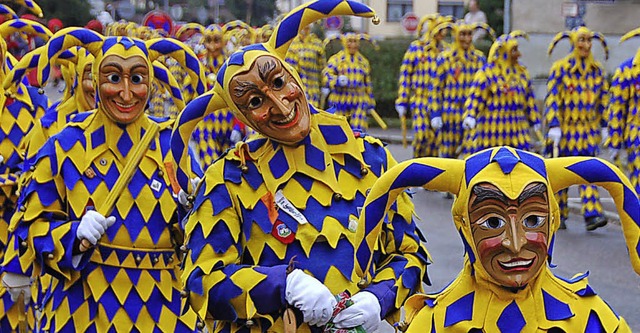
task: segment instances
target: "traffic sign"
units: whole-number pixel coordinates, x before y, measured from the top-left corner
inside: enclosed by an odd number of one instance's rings
[[[342,17],[340,16],[332,16],[325,19],[324,25],[327,30],[341,30],[343,26],[344,22]]]
[[[403,28],[406,32],[410,33],[414,33],[417,29],[419,23],[419,19],[414,13],[410,12],[404,15],[401,22]]]

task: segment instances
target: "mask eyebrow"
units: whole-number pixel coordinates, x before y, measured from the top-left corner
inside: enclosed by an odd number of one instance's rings
[[[547,191],[546,185],[542,183],[536,183],[536,184],[524,190],[523,191],[518,198],[518,203],[520,204],[525,201],[531,198],[536,196],[540,197],[544,199]]]
[[[472,204],[474,206],[486,200],[490,200],[492,199],[497,200],[501,202],[506,205],[508,205],[508,198],[499,190],[497,188],[480,186],[479,184],[473,187],[473,192],[476,196]]]
[[[236,97],[241,97],[251,90],[259,90],[258,86],[253,82],[251,81],[241,81],[240,80],[236,81],[237,85],[233,89],[235,98]]]
[[[275,70],[276,66],[276,62],[273,60],[269,59],[262,64],[259,64],[258,69],[259,75],[262,80],[262,81],[266,83],[269,76],[273,70]]]
[[[119,63],[115,62],[111,62],[103,64],[102,63],[102,68],[110,66],[115,67],[121,72],[123,71],[123,68]]]

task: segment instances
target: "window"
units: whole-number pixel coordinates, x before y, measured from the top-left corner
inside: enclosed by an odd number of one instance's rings
[[[450,15],[458,19],[463,19],[465,12],[464,1],[438,1],[438,12],[442,15]]]
[[[400,22],[403,16],[408,13],[413,12],[413,0],[387,0],[387,22]]]

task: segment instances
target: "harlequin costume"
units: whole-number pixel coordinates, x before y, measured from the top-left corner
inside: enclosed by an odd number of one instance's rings
[[[370,109],[374,109],[376,105],[371,80],[371,68],[368,60],[363,54],[358,51],[351,55],[347,50],[347,43],[354,42],[358,43],[362,40],[370,40],[370,36],[363,34],[347,33],[340,36],[343,45],[343,49],[329,58],[325,67],[322,72],[323,78],[323,86],[329,87],[330,91],[328,102],[328,106],[334,108],[334,113],[346,117],[354,130],[365,131],[368,129],[368,113]],[[346,84],[339,82],[339,76],[346,76],[347,80]]]
[[[314,108],[300,91],[299,97],[308,105],[310,112],[310,130],[300,143],[290,145],[262,135],[249,142],[239,144],[209,168],[199,186],[185,230],[187,235],[187,250],[183,276],[189,305],[203,318],[215,320],[210,328],[214,331],[246,332],[283,331],[283,321],[280,317],[287,306],[284,294],[287,267],[291,261],[336,294],[345,290],[357,295],[360,287],[374,294],[381,304],[380,317],[394,317],[407,296],[421,289],[421,281],[426,267],[427,253],[420,243],[421,237],[411,217],[413,207],[406,195],[402,195],[383,226],[385,237],[375,238],[363,248],[376,248],[374,265],[366,266],[367,254],[352,252],[365,241],[365,234],[374,226],[356,223],[358,208],[364,201],[368,187],[386,169],[396,162],[377,139],[355,135],[344,118]],[[348,14],[369,17],[374,13],[360,2],[343,0],[311,1],[300,6],[281,21],[268,43],[248,46],[232,55],[219,71],[215,88],[190,103],[180,117],[171,141],[176,161],[184,161],[187,143],[193,127],[205,114],[224,107],[231,107],[237,117],[248,125],[251,121],[234,101],[231,91],[234,84],[245,85],[233,79],[264,58],[279,62],[293,78],[295,87],[302,87],[301,79],[283,60],[290,42],[301,28],[322,17]],[[324,328],[308,325],[298,320],[297,332],[322,332]],[[287,200],[288,213],[296,212],[297,220],[276,205],[276,198]],[[188,177],[178,168],[178,181],[184,189],[189,186]]]
[[[320,107],[321,93],[320,89],[322,81],[322,70],[325,68],[326,62],[324,46],[322,40],[310,31],[305,34],[300,34],[295,38],[290,47],[285,60],[296,70],[302,80],[305,92],[307,93],[307,97],[310,102],[317,107]]]
[[[602,42],[608,59],[608,49],[603,35],[592,31],[585,27],[580,27],[570,31],[559,32],[554,38],[549,47],[548,51],[549,55],[560,40],[568,37],[572,50],[570,54],[554,63],[551,69],[547,83],[547,95],[545,101],[545,118],[549,128],[559,127],[562,136],[558,145],[559,156],[596,156],[599,151],[600,135],[600,128],[605,126],[603,116],[608,104],[608,84],[602,67],[593,57],[589,49],[589,55],[583,58],[578,53],[577,43],[581,36],[598,39]],[[606,223],[596,186],[583,186],[579,188],[580,196],[582,200],[582,211],[588,230],[592,230]],[[558,193],[562,221],[568,219],[567,189]]]
[[[465,146],[471,153],[497,146],[509,146],[519,149],[528,150],[532,149],[530,134],[532,128],[539,130],[541,124],[528,70],[511,58],[511,52],[518,47],[517,37],[528,37],[523,31],[514,31],[498,38],[491,47],[487,64],[477,72],[469,90],[469,96],[466,100],[464,113],[462,119],[470,117],[476,120],[476,125],[470,134]]]
[[[235,125],[233,113],[228,108],[224,108],[213,113],[204,118],[197,126],[192,137],[202,168],[205,170],[228,149],[235,143],[231,139],[231,134],[234,128],[242,133],[245,129]],[[210,53],[206,47],[201,48],[201,52],[198,55],[207,75],[208,89],[212,88],[215,82],[215,76],[218,71],[226,59],[226,54],[224,48],[225,39],[223,31],[219,26],[214,24],[204,27],[196,23],[187,23],[176,33],[182,35],[186,30],[194,30],[202,35],[200,44],[211,43],[215,40],[219,40],[220,52],[215,56]]]
[[[373,187],[364,206],[360,221],[380,220],[385,207],[389,207],[400,192],[409,187],[423,187],[430,190],[447,191],[457,196],[452,209],[454,223],[461,236],[465,251],[464,267],[455,280],[439,293],[412,296],[405,304],[406,317],[409,324],[408,332],[630,332],[628,325],[597,295],[587,279],[588,273],[576,275],[569,279],[555,276],[550,269],[554,237],[560,221],[559,207],[553,194],[559,190],[575,184],[595,183],[606,188],[614,199],[620,215],[624,235],[634,270],[640,275],[639,239],[640,231],[639,206],[635,191],[626,177],[613,165],[603,160],[591,157],[573,157],[549,159],[524,151],[506,147],[496,147],[482,151],[463,160],[424,158],[404,162],[386,172]],[[522,286],[509,288],[490,272],[483,260],[488,246],[475,238],[480,223],[470,213],[477,185],[491,185],[508,200],[526,200],[524,194],[532,184],[543,190],[532,195],[545,198],[546,206],[536,208],[547,212],[531,228],[541,228],[547,236],[534,239],[535,234],[518,241],[520,249],[535,241],[543,245],[545,255],[530,267],[539,267]],[[504,216],[495,208],[486,209],[487,205],[501,207],[491,202],[484,202],[484,216]],[[521,256],[517,249],[512,255]],[[503,242],[505,248],[513,245]]]
[[[412,120],[413,126],[413,157],[438,156],[438,151],[435,132],[430,125],[430,111],[428,105],[429,93],[428,89],[429,83],[436,74],[437,57],[444,49],[443,43],[436,40],[431,34],[435,27],[440,23],[453,20],[449,17],[444,17],[437,14],[423,16],[418,25],[419,38],[411,43],[404,55],[400,71],[398,86],[398,96],[395,102],[396,107],[402,107],[410,112],[409,116]],[[422,33],[425,22],[427,26],[426,31]]]
[[[54,35],[45,52],[53,57],[74,46],[84,46],[96,57],[92,69],[93,84],[98,87],[96,111],[79,114],[60,132],[49,139],[36,157],[31,180],[22,193],[17,214],[13,217],[16,227],[4,259],[5,270],[26,275],[50,274],[53,278],[44,299],[40,329],[52,332],[162,331],[167,332],[195,331],[196,315],[188,312],[181,316],[180,284],[178,279],[180,258],[174,248],[180,244],[179,206],[174,199],[170,175],[172,159],[168,154],[172,120],[149,117],[140,111],[139,117],[125,125],[112,120],[105,107],[104,93],[98,85],[103,60],[113,55],[128,59],[144,61],[149,69],[148,83],[153,80],[152,61],[162,55],[177,57],[191,76],[195,92],[204,93],[204,73],[194,53],[178,41],[167,39],[143,41],[126,37],[105,37],[84,28],[66,28]],[[143,158],[139,164],[131,165],[134,175],[116,201],[111,215],[115,220],[97,246],[78,253],[76,239],[82,218],[94,207],[99,209],[121,175],[127,161],[138,150],[136,146],[147,131],[153,131],[155,126],[159,131],[151,139],[148,149],[140,150]],[[196,163],[192,163],[190,173],[201,174]],[[48,59],[39,58],[44,63],[43,72],[47,71]]]
[[[435,27],[434,34],[449,28],[454,39],[451,48],[440,53],[436,66],[436,74],[429,86],[431,97],[429,101],[432,123],[434,118],[439,118],[442,127],[437,131],[440,157],[455,158],[460,154],[464,136],[464,131],[462,126],[465,100],[469,96],[469,92],[475,73],[486,64],[486,57],[471,44],[466,50],[461,46],[460,37],[461,32],[475,31],[477,29],[486,29],[493,37],[494,33],[489,26],[483,23],[467,24],[460,20],[454,23],[444,22]]]
[[[607,144],[609,148],[619,151],[623,149],[627,151],[627,162],[630,169],[629,177],[632,184],[635,188],[636,192],[640,191],[639,176],[640,178],[640,157],[638,153],[640,150],[640,137],[637,129],[640,122],[640,115],[638,115],[640,90],[640,70],[638,64],[640,61],[640,49],[635,55],[622,63],[616,70],[613,76],[610,91],[610,100],[606,114],[608,118],[609,139]],[[640,34],[640,29],[635,29],[622,36],[620,41],[623,42]]]

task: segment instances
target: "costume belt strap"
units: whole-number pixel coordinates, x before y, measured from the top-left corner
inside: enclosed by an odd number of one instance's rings
[[[91,256],[90,261],[97,264],[132,269],[165,270],[174,270],[179,264],[175,250],[171,248],[150,249],[144,248],[126,248],[102,243],[95,250]]]

